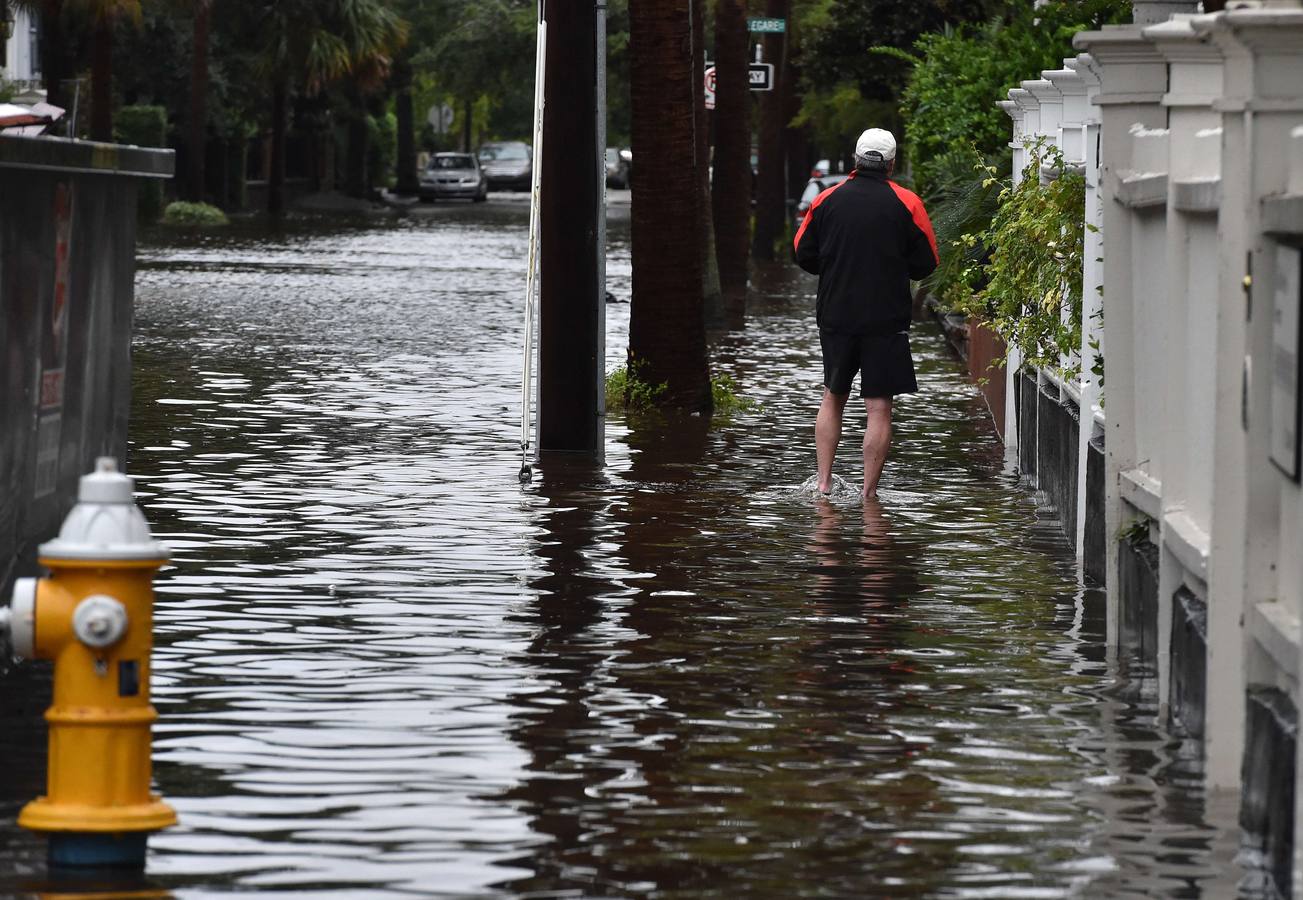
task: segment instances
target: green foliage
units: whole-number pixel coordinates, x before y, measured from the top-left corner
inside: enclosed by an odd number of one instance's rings
[[[1132,520],[1124,526],[1120,527],[1117,536],[1118,542],[1125,542],[1134,547],[1141,545],[1149,540],[1151,519],[1141,516]]]
[[[969,300],[974,290],[985,285],[979,277],[974,283],[974,276],[987,261],[989,252],[983,237],[999,207],[1001,184],[993,178],[984,159],[975,146],[969,144],[955,149],[940,158],[934,173],[932,194],[929,200],[940,260],[938,267],[925,283],[930,292],[948,309],[959,309]]]
[[[738,385],[732,377],[726,374],[720,374],[711,378],[711,385],[714,415],[718,417],[726,417],[736,412],[748,412],[754,410],[757,406],[755,401],[740,394]]]
[[[376,116],[367,116],[368,138],[368,169],[370,184],[377,186],[388,186],[394,171],[397,154],[397,118],[392,112]]]
[[[227,217],[221,210],[208,204],[178,201],[169,204],[164,211],[162,220],[165,225],[184,227],[212,227],[229,225]]]
[[[147,147],[167,147],[168,121],[167,111],[163,106],[151,105],[122,106],[114,119],[115,139],[121,143]],[[163,207],[164,185],[159,179],[144,179],[137,186],[137,215],[142,222],[156,221]]]
[[[980,243],[992,249],[988,263],[968,266],[959,276],[975,290],[958,308],[987,322],[1008,344],[1021,350],[1025,364],[1056,369],[1061,355],[1079,352],[1081,339],[1085,185],[1083,175],[1066,169],[1060,150],[1040,144],[1030,147],[1030,160],[1017,187],[1005,186],[999,194],[999,208],[987,233],[966,235],[961,241],[970,248]],[[994,168],[983,167],[989,181],[996,183]],[[1050,178],[1041,184],[1043,166]]]
[[[605,385],[606,406],[608,410],[632,412],[651,409],[668,387],[667,383],[652,385],[639,377],[641,363],[631,359],[626,366],[618,367],[606,376]]]
[[[894,102],[865,99],[858,87],[848,82],[827,87],[812,87],[805,95],[803,104],[792,124],[796,127],[808,127],[816,146],[834,148],[852,148],[856,137],[864,130],[867,121],[889,128],[897,121],[898,112]]]
[[[168,119],[166,107],[155,105],[123,106],[118,112],[114,124],[115,137],[118,142],[145,147],[167,147]]]
[[[994,103],[1023,80],[1038,78],[1040,70],[1061,68],[1063,58],[1073,54],[1072,36],[1081,29],[1129,19],[1131,4],[1125,0],[1056,0],[1036,10],[1026,3],[1006,20],[926,34],[914,44],[914,53],[921,61],[912,70],[902,96],[906,137],[914,167],[916,184],[925,196],[930,195],[955,149],[974,145],[980,154],[1003,171],[1007,169],[1010,121]]]

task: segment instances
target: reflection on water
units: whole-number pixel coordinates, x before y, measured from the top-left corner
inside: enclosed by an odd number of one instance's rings
[[[786,267],[760,272],[747,329],[718,338],[712,357],[760,406],[727,422],[681,419],[609,422],[606,468],[547,458],[525,489],[516,482],[523,210],[489,205],[394,223],[159,240],[141,253],[131,467],[156,530],[176,551],[159,585],[156,762],[159,787],[180,810],[183,825],[153,839],[149,883],[182,899],[250,892],[343,897],[506,896],[1226,897],[1234,893],[1232,822],[1204,803],[1199,778],[1145,696],[1133,696],[1104,652],[1102,598],[1075,583],[1073,559],[1054,526],[1006,471],[977,399],[929,326],[916,339],[921,393],[897,404],[896,440],[879,503],[828,503],[798,491],[813,468],[812,432],[820,379],[810,281]],[[40,843],[5,824],[0,887],[14,893],[43,879]],[[6,739],[30,750],[37,722],[33,705],[0,707]],[[627,225],[612,222],[611,283],[616,296],[629,296]],[[7,822],[40,777],[33,763],[0,796]],[[622,358],[628,306],[608,307],[611,362]],[[857,460],[844,447],[840,470],[855,479]]]

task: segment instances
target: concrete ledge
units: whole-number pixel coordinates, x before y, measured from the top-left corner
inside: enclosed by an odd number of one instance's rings
[[[144,148],[134,146],[45,137],[2,136],[0,140],[0,168],[36,169],[97,174],[111,174],[158,178],[171,178],[175,170],[175,152],[171,150]]]
[[[1119,485],[1121,497],[1133,507],[1156,521],[1161,520],[1161,482],[1138,469],[1130,469],[1119,474]]]
[[[1303,194],[1286,194],[1262,198],[1262,216],[1263,230],[1268,234],[1280,237],[1303,237]]]
[[[1184,511],[1174,510],[1167,513],[1163,518],[1163,538],[1165,546],[1177,559],[1186,570],[1196,575],[1206,583],[1210,541],[1209,536]]]
[[[1300,623],[1298,617],[1283,604],[1272,601],[1256,603],[1250,608],[1247,620],[1248,631],[1278,667],[1292,679],[1297,678],[1300,636]]]
[[[1115,201],[1128,208],[1135,209],[1165,206],[1167,202],[1168,190],[1168,173],[1136,173],[1123,174],[1118,178],[1114,195]]]
[[[1215,214],[1219,211],[1221,203],[1221,178],[1215,176],[1208,178],[1199,178],[1184,180],[1177,180],[1171,183],[1170,187],[1174,207],[1177,211],[1189,213]]]

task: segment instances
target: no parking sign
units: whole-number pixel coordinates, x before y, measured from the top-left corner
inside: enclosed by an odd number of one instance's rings
[[[713,66],[709,66],[705,69],[704,78],[704,85],[705,107],[710,110],[715,109],[716,99],[716,68]]]

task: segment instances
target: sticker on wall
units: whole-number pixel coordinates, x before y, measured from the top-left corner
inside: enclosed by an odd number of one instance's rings
[[[41,369],[34,496],[38,498],[54,492],[58,483],[62,412],[64,399],[70,295],[69,282],[72,224],[72,188],[68,182],[59,182],[54,189],[54,270],[53,293],[42,337]]]

